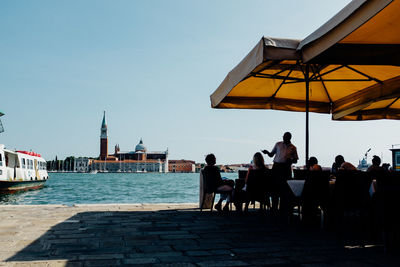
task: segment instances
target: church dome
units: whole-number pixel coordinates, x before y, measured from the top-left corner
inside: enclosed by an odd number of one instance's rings
[[[135,148],[135,152],[140,152],[138,151],[145,152],[147,151],[147,149],[143,143],[142,138],[139,143],[140,144],[137,144]]]

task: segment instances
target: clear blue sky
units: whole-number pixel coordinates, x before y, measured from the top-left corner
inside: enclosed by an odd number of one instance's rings
[[[299,113],[261,110],[215,110],[210,108],[209,95],[215,90],[226,75],[250,50],[264,36],[295,38],[304,38],[344,7],[350,1],[296,1],[185,1],[103,1],[99,0],[75,1],[19,1],[5,0],[0,2],[0,62],[1,110],[7,115],[1,118],[7,132],[0,134],[0,142],[11,148],[37,151],[49,160],[56,156],[98,156],[100,128],[103,110],[106,110],[109,130],[109,150],[118,142],[122,150],[132,150],[142,137],[149,150],[165,150],[168,146],[171,159],[191,159],[202,163],[206,154],[212,152],[216,154],[218,163],[232,163],[249,162],[253,154],[263,148],[271,149],[285,131],[293,132],[293,143],[297,145],[301,163],[304,163],[304,148],[305,114]],[[400,121],[350,122],[333,122],[328,115],[312,114],[311,119],[310,154],[318,157],[323,166],[330,166],[336,154],[340,153],[355,165],[368,148],[372,148],[371,154],[383,155],[384,162],[391,162],[389,150],[392,144],[399,143]]]

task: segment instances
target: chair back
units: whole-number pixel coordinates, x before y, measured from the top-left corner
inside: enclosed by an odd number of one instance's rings
[[[238,170],[238,178],[241,179],[245,179],[248,171],[246,170]]]
[[[304,202],[316,204],[314,205],[324,207],[328,204],[330,191],[329,187],[330,175],[330,171],[309,171],[306,178],[303,190],[302,195]]]
[[[266,169],[268,170],[250,170],[247,182],[247,186],[246,191],[252,200],[253,199],[257,199],[265,197],[270,187],[271,181],[271,177],[272,173],[271,170]]]
[[[334,197],[335,207],[341,210],[349,211],[360,210],[365,209],[369,204],[371,199],[370,190],[372,179],[367,172],[357,171],[340,171],[337,173],[334,191]]]
[[[214,192],[215,190],[213,181],[213,177],[210,177],[210,176],[207,172],[202,169],[201,171],[202,185],[203,183],[202,189],[203,187],[203,192],[210,194]]]
[[[400,221],[400,217],[398,213],[398,209],[400,205],[400,173],[396,172],[382,172],[378,180],[377,178],[376,195],[380,214],[382,217],[385,228],[392,227],[398,227]]]

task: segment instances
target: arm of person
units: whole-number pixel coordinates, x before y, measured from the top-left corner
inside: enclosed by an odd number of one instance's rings
[[[276,154],[277,148],[277,144],[275,144],[275,145],[271,152],[270,152],[267,150],[262,150],[262,153],[266,154],[270,157],[272,157]]]
[[[298,156],[296,147],[294,147],[293,154],[292,153],[291,163],[292,163],[296,164],[298,161]]]

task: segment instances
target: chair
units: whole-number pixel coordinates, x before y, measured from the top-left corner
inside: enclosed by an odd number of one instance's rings
[[[317,222],[319,212],[320,214],[320,225],[322,229],[324,225],[324,214],[327,209],[329,198],[330,188],[329,190],[330,171],[309,171],[306,178],[302,194],[302,219],[305,224],[312,225]]]
[[[239,179],[235,179],[235,184],[233,194],[233,201],[237,212],[238,211],[242,211],[242,208],[243,204],[246,200],[246,192],[242,190],[245,185],[245,180],[239,173]],[[246,177],[246,175],[243,176]]]
[[[335,220],[336,229],[338,233],[338,237],[341,238],[345,230],[351,227],[353,228],[351,232],[359,232],[361,237],[367,233],[367,228],[370,220],[369,218],[370,212],[371,196],[369,191],[372,183],[372,179],[366,172],[356,171],[340,171],[337,173],[335,186],[333,194],[333,213]]]
[[[398,211],[400,204],[400,173],[394,172],[382,172],[380,177],[377,177],[376,191],[375,195],[377,204],[377,214],[379,221],[379,227],[383,235],[383,239],[385,250],[386,252],[394,248],[399,248],[400,234],[400,230],[398,229],[400,224],[400,217]]]
[[[228,193],[225,191],[221,191],[215,190],[215,189],[212,183],[212,177],[208,177],[208,176],[204,170],[201,170],[200,175],[200,211],[202,211],[204,207],[205,208],[210,208],[210,212],[212,212],[214,205],[215,195],[217,194]],[[210,200],[211,198],[211,203],[208,202],[208,195],[211,195]],[[230,209],[232,209],[231,202],[230,203]],[[229,193],[232,194],[232,191]]]
[[[264,209],[266,205],[269,205],[269,198],[271,195],[270,188],[271,190],[271,170],[265,169],[267,170],[254,170],[249,170],[249,174],[247,182],[246,195],[246,207],[250,201],[256,201],[260,203],[260,207]]]

